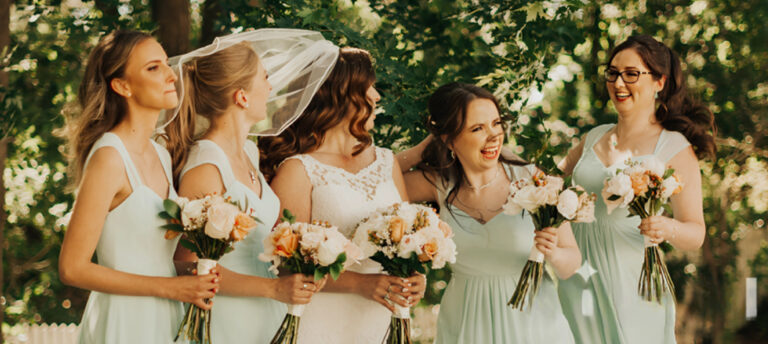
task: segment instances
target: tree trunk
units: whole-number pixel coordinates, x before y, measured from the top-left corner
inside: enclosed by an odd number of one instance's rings
[[[3,176],[5,166],[7,151],[7,147],[11,137],[6,133],[0,133],[0,298],[4,297],[4,282],[3,277],[4,273],[3,268],[3,258],[5,251],[4,233],[5,227],[6,216],[4,200],[6,190]],[[10,48],[10,10],[11,0],[0,0],[0,53]],[[2,324],[4,321],[4,303],[0,301],[0,343],[4,343],[4,337],[2,331]],[[4,71],[0,69],[0,85],[4,87],[8,87],[8,74]]]
[[[158,38],[169,57],[188,52],[190,47],[189,37],[191,25],[190,20],[190,5],[189,0],[152,0],[152,15],[153,19],[158,25]]]
[[[201,32],[199,46],[204,46],[211,43],[215,37],[219,35],[219,30],[214,28],[215,23],[220,13],[220,8],[218,0],[206,0],[202,9],[202,17]]]

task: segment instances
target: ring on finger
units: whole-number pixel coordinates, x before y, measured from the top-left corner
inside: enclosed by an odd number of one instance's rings
[[[388,293],[383,297],[387,302],[391,302],[390,298],[389,297],[389,293]]]
[[[308,285],[306,283],[304,284],[303,285],[303,289],[307,289]]]
[[[387,294],[391,293],[392,289],[391,291],[392,285],[390,285],[392,284],[388,285],[387,290]]]

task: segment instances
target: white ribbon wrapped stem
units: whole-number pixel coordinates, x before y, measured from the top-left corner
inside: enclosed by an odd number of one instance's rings
[[[529,256],[529,260],[541,263],[543,262],[545,257],[544,254],[539,251],[534,244],[531,249]]]
[[[394,304],[395,311],[393,312],[393,316],[397,318],[404,319],[410,319],[410,307],[404,307],[397,304]]]
[[[303,313],[305,309],[306,305],[305,305],[288,304],[287,309],[288,307],[287,313],[298,317],[302,316]]]
[[[212,269],[217,265],[217,261],[216,260],[208,259],[199,259],[197,263],[197,275],[205,275],[209,274]]]

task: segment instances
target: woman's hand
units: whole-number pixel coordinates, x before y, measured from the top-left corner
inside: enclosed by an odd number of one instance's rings
[[[558,235],[557,228],[552,227],[548,227],[541,230],[535,231],[535,239],[534,237],[535,246],[545,257],[546,259],[550,259],[558,247]]]
[[[397,286],[390,289],[401,293],[407,300],[410,299],[411,301],[409,306],[413,306],[417,304],[424,296],[426,290],[427,282],[426,276],[422,274],[417,274],[406,279],[405,279],[410,285],[410,287],[403,289],[398,290]]]
[[[408,279],[381,274],[360,274],[358,285],[358,294],[381,304],[394,313],[394,308],[392,302],[404,307],[409,307],[413,299],[410,292],[411,284]]]
[[[170,279],[170,284],[167,289],[170,294],[167,298],[173,299],[187,303],[191,303],[202,309],[207,310],[211,309],[213,305],[212,299],[218,291],[220,278],[218,271],[215,267],[209,274],[199,276],[193,275],[174,277]]]
[[[279,277],[275,281],[274,299],[287,304],[293,304],[297,305],[309,303],[313,294],[321,289],[325,284],[327,277],[316,282],[312,276],[307,276],[300,273],[296,273]]]
[[[641,234],[649,238],[651,243],[656,244],[662,243],[664,241],[670,239],[674,239],[676,230],[676,220],[663,216],[651,216],[641,220],[639,227]]]

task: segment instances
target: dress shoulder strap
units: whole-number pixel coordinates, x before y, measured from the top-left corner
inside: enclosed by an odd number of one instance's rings
[[[172,167],[172,161],[169,153],[165,147],[153,140],[152,143],[159,157],[163,169],[166,177],[170,186],[171,194],[175,194],[175,188],[173,184]]]
[[[231,186],[236,180],[227,157],[223,150],[215,143],[209,140],[199,140],[190,149],[189,155],[186,163],[180,174],[180,178],[188,171],[196,167],[206,164],[214,165],[218,169],[224,185],[225,189],[229,190]]]
[[[135,166],[132,161],[128,152],[119,136],[110,132],[106,132],[94,143],[86,159],[84,166],[87,166],[91,158],[96,151],[104,147],[112,147],[116,149],[120,155],[123,162],[126,173],[128,177],[131,188],[135,190],[135,189],[143,184]]]
[[[681,133],[677,131],[668,131],[664,129],[659,137],[659,141],[655,149],[654,154],[660,161],[666,163],[681,151],[691,145],[685,136]]]
[[[592,129],[586,134],[585,143],[583,150],[586,151],[592,148],[592,146],[610,130],[616,125],[614,124],[603,124]]]

